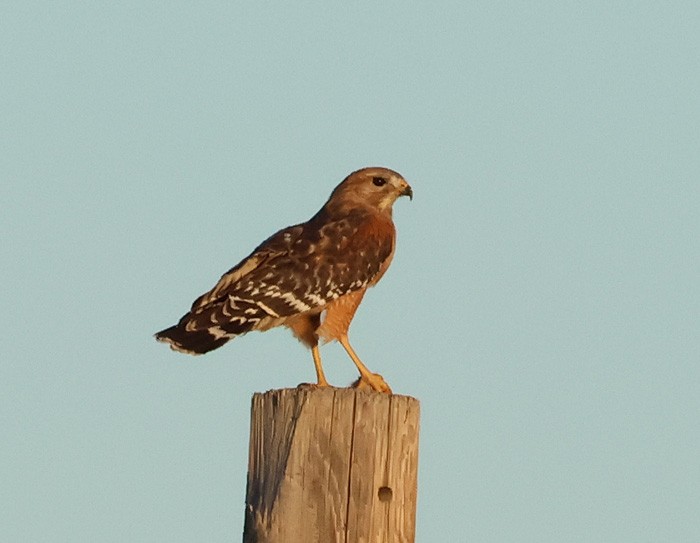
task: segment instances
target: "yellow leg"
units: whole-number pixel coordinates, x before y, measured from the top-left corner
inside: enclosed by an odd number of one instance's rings
[[[373,389],[377,391],[392,394],[391,388],[389,386],[384,380],[382,376],[371,372],[362,362],[352,348],[349,342],[347,335],[342,335],[338,340],[344,348],[360,372],[360,379],[367,384]]]
[[[328,382],[323,371],[318,345],[312,346],[312,354],[314,362],[316,372],[317,376],[317,386],[322,387],[329,386]]]

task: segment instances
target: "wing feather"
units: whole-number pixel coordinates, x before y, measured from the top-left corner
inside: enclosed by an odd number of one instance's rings
[[[386,268],[393,252],[394,240],[393,225],[377,225],[369,221],[366,215],[355,213],[338,220],[325,220],[320,224],[314,220],[279,231],[255,249],[249,256],[223,275],[213,289],[199,297],[194,303],[190,312],[181,319],[179,326],[183,326],[190,332],[216,327],[235,335],[284,323],[285,318],[302,313],[319,310],[338,297],[373,285]]]
[[[258,268],[265,262],[288,253],[295,242],[299,237],[303,229],[302,225],[294,225],[279,231],[260,244],[251,254],[224,274],[212,289],[195,300],[190,311],[195,311],[227,296],[228,291],[246,276]]]

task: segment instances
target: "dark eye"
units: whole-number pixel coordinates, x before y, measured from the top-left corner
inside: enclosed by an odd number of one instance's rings
[[[373,177],[373,184],[376,186],[380,187],[386,184],[387,180],[385,178],[381,177]]]

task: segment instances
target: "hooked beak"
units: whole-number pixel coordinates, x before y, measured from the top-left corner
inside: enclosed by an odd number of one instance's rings
[[[406,185],[406,186],[402,192],[401,195],[404,196],[408,196],[411,201],[413,197],[413,192],[411,186],[407,184]]]

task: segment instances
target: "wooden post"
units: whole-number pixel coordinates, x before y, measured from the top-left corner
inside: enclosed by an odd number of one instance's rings
[[[244,536],[243,543],[410,543],[414,541],[416,504],[419,419],[419,403],[415,398],[351,389],[322,388],[318,389],[298,388],[267,391],[253,396]]]

